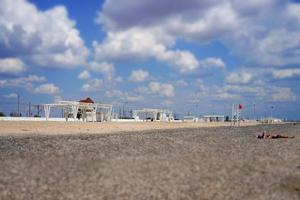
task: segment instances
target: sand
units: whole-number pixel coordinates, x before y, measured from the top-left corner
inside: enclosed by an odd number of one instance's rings
[[[300,198],[300,125],[285,124],[281,125],[264,125],[235,128],[229,127],[221,127],[157,130],[140,131],[123,133],[97,134],[33,135],[23,134],[0,136],[0,199],[8,200],[13,199],[56,199],[169,199],[221,199],[268,199],[277,200],[284,199],[295,200]],[[258,140],[254,136],[262,131],[273,132],[297,137],[293,139]]]
[[[76,134],[103,134],[123,132],[141,131],[150,130],[164,130],[169,129],[188,128],[211,127],[230,126],[232,123],[224,122],[200,123],[185,122],[187,123],[171,122],[173,123],[167,122],[109,122],[99,123],[67,122],[36,122],[22,121],[16,122],[4,121],[0,121],[0,135],[29,135],[36,134],[41,135],[41,134],[45,135]],[[240,124],[243,126],[256,125],[257,123],[248,122]]]

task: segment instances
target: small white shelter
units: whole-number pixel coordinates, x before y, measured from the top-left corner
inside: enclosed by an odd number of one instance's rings
[[[148,109],[144,108],[146,109],[134,110],[133,111],[133,118],[136,120],[141,120],[158,121],[172,121],[174,120],[174,116],[172,111],[168,110],[160,109]]]
[[[186,115],[188,116],[184,116],[183,119],[184,122],[198,122],[199,121],[198,117],[196,117],[192,115]]]
[[[225,119],[224,115],[203,115],[203,120],[206,122],[224,122],[225,120]]]

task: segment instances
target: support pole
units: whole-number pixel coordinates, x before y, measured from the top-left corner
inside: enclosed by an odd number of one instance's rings
[[[44,105],[44,110],[46,119],[48,122],[49,116],[50,118],[50,114],[51,106],[50,105]]]
[[[76,119],[78,111],[78,106],[76,105],[72,105],[72,112],[74,120],[75,122],[76,120]]]

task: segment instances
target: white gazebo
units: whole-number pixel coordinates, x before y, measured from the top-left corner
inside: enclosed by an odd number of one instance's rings
[[[76,122],[76,120],[89,121],[95,122],[96,121],[111,121],[112,109],[112,105],[108,104],[90,103],[81,102],[73,101],[59,101],[56,103],[48,104],[44,104],[44,110],[46,119],[47,121],[50,117],[51,108],[58,108],[63,109],[64,116],[67,122],[70,117],[72,117]]]

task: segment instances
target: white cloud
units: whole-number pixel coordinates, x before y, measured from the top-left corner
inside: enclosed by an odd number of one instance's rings
[[[22,77],[10,79],[0,80],[0,87],[19,87],[24,88],[28,90],[31,90],[34,84],[46,81],[46,78],[42,76],[33,75],[29,75],[26,77]]]
[[[120,76],[116,76],[118,77],[115,77],[114,81],[115,79],[115,82],[119,83],[123,82],[123,78]]]
[[[201,66],[205,68],[212,68],[210,67],[217,68],[225,68],[226,66],[226,65],[223,61],[222,59],[213,57],[208,57],[210,58],[207,58],[203,60],[201,60]]]
[[[11,94],[3,95],[5,99],[6,98],[17,98],[18,95],[15,93],[9,93]]]
[[[123,92],[119,90],[109,90],[105,92],[105,97],[106,97],[119,101],[136,102],[143,100],[145,98],[141,95],[138,95],[133,93],[127,92]]]
[[[299,68],[297,69],[277,69],[272,71],[273,78],[277,79],[281,79],[290,78],[297,76],[300,76],[300,70]]]
[[[123,92],[119,90],[109,90],[105,92],[105,96],[109,98],[121,98],[123,96]]]
[[[226,78],[226,82],[232,84],[245,84],[250,83],[253,79],[253,75],[250,73],[242,71],[243,72],[236,72],[232,73]]]
[[[277,89],[272,95],[272,100],[276,102],[285,102],[296,101],[297,99],[296,93],[295,95],[290,88],[277,88]]]
[[[231,51],[240,56],[250,63],[259,66],[276,66],[294,64],[300,64],[300,25],[299,21],[300,17],[299,13],[300,7],[299,3],[286,0],[271,0],[259,1],[255,0],[247,1],[206,0],[202,1],[196,0],[192,0],[187,3],[180,0],[166,0],[155,2],[151,0],[135,1],[125,1],[121,3],[116,0],[106,1],[99,14],[96,21],[104,27],[107,32],[125,33],[132,29],[139,30],[144,30],[159,38],[163,36],[165,38],[171,38],[173,46],[177,39],[188,41],[193,41],[205,43],[213,41],[219,41],[226,45]],[[133,46],[135,50],[142,50],[143,54],[137,51],[138,55],[145,55],[145,49],[153,50],[148,46],[159,48],[169,47],[169,45],[161,41],[156,42],[151,44],[143,42],[133,34],[133,37],[123,41],[117,40],[114,44],[108,45],[117,48],[126,49],[127,45],[132,49],[132,38],[136,41]],[[151,41],[146,37],[142,37],[148,42]],[[155,30],[156,35],[152,30]]]
[[[174,90],[175,90],[173,85],[172,84],[156,82],[151,82],[148,84],[148,88],[152,94],[153,93],[159,94],[163,96],[170,97],[174,96]]]
[[[175,85],[181,87],[185,87],[189,85],[185,80],[181,79],[177,81],[176,80]]]
[[[202,92],[206,92],[207,90],[207,88],[204,84],[203,80],[201,79],[196,79],[195,82],[195,86],[198,90]]]
[[[88,69],[91,71],[101,73],[103,74],[105,79],[109,81],[112,81],[114,77],[115,69],[113,64],[112,63],[102,62],[97,62],[93,61],[89,63],[88,64]]]
[[[90,73],[86,70],[85,70],[81,72],[78,76],[79,79],[84,80],[89,79],[91,77]]]
[[[227,92],[221,92],[215,95],[216,99],[228,100],[239,99],[240,97],[240,96],[236,94],[232,94]]]
[[[25,64],[20,59],[16,58],[8,58],[4,59],[0,59],[0,73],[13,74],[18,74],[24,71],[25,71]]]
[[[114,70],[114,65],[110,63],[104,62],[98,63],[100,62],[90,62],[88,66],[90,67],[88,67],[91,71],[98,72],[105,74],[109,74],[113,73],[115,69]]]
[[[191,52],[184,50],[171,50],[167,48],[174,43],[173,38],[167,36],[163,33],[155,29],[147,30],[136,28],[131,29],[117,32],[108,32],[107,38],[101,43],[94,42],[95,54],[95,60],[102,61],[107,60],[111,61],[134,60],[141,60],[150,58],[154,58],[171,66],[177,69],[183,73],[195,70],[198,67],[199,63],[195,56]]]
[[[47,84],[43,84],[34,89],[34,93],[41,94],[56,94],[60,92],[60,91],[59,87],[54,85],[55,84],[49,83],[45,83]]]
[[[196,58],[192,53],[188,51],[177,50],[175,51],[167,51],[157,55],[157,59],[168,63],[178,69],[180,73],[184,73],[191,72],[198,68],[199,64],[199,62]]]
[[[144,97],[140,95],[139,96],[135,96],[129,95],[127,94],[125,97],[125,101],[132,102],[136,102],[140,101],[144,99]]]
[[[133,70],[131,73],[130,78],[129,76],[129,81],[136,82],[142,82],[148,79],[149,77],[149,72],[145,70],[139,69],[137,70]]]
[[[95,79],[93,79],[89,81],[81,87],[81,90],[85,92],[92,92],[99,91],[103,89],[103,80],[94,78]]]
[[[23,58],[40,66],[68,68],[84,64],[88,51],[75,26],[75,22],[69,19],[67,9],[63,6],[57,6],[51,9],[44,11],[38,10],[33,4],[23,0],[16,0],[12,1],[8,0],[2,0],[0,3],[0,33],[0,49],[6,49],[0,53],[0,57],[17,57],[22,56]]]

